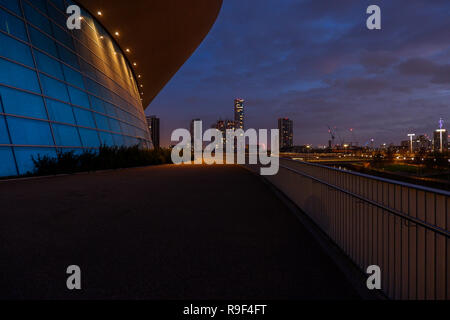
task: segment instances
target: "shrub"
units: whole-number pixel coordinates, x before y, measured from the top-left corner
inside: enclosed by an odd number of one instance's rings
[[[143,149],[138,146],[126,147],[114,147],[102,146],[97,150],[85,151],[79,154],[72,152],[58,153],[57,157],[42,156],[33,157],[32,159],[35,168],[34,175],[50,175],[81,172],[134,167],[141,166],[166,164],[171,163],[171,151],[167,149],[155,149],[151,150]]]

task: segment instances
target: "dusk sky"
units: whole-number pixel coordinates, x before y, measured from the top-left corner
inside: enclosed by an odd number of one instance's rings
[[[246,100],[246,128],[277,128],[277,117],[290,117],[294,122],[294,144],[326,145],[329,138],[327,125],[338,128],[345,142],[358,141],[361,146],[374,137],[376,145],[407,140],[407,133],[430,134],[437,128],[440,116],[444,119],[446,128],[450,128],[450,2],[446,0],[375,0],[224,0],[223,8],[213,28],[203,43],[151,104],[146,113],[161,117],[161,141],[163,146],[169,145],[171,132],[178,128],[188,128],[191,119],[201,118],[207,128],[218,119],[233,119],[233,100],[238,97]],[[372,4],[380,5],[382,12],[382,31],[371,31],[366,28],[366,8]],[[354,127],[354,138],[348,131]]]

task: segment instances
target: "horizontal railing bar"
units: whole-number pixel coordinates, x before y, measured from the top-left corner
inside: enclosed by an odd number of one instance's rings
[[[370,175],[356,172],[352,171],[348,171],[319,164],[302,161],[298,160],[294,160],[289,158],[281,158],[279,159],[291,161],[297,163],[313,166],[330,170],[353,175],[375,180],[392,184],[411,188],[416,189],[421,191],[430,192],[445,196],[450,197],[450,193],[444,190],[436,189],[418,185],[413,184],[380,177]]]
[[[389,212],[399,217],[407,220],[418,225],[447,237],[450,237],[450,232],[447,231],[439,227],[430,224],[422,220],[406,215],[403,213],[394,209],[387,207],[381,204],[369,199],[367,199],[359,195],[339,187],[307,174],[280,164],[280,168],[282,168],[292,172],[306,177],[317,182],[339,191],[344,193],[377,207],[381,209]]]

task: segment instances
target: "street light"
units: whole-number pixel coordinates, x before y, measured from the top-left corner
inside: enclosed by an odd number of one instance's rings
[[[413,137],[416,135],[414,134],[408,134],[408,137],[410,137],[410,152],[412,155],[413,151]]]

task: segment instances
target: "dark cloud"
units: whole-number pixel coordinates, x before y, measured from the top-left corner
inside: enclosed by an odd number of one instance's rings
[[[360,94],[378,94],[387,87],[386,81],[375,79],[355,78],[350,80],[345,84],[345,88],[349,91],[353,93]]]
[[[432,83],[441,84],[450,84],[450,65],[440,66],[439,68],[434,75],[433,80],[432,78]]]
[[[398,68],[401,73],[405,75],[433,75],[439,70],[439,66],[435,63],[426,59],[420,58],[412,58],[400,64]]]
[[[440,65],[429,60],[421,58],[414,58],[408,60],[404,62],[398,66],[400,73],[410,76],[431,76],[431,82],[435,84],[445,84],[450,83],[450,64]]]
[[[370,72],[382,72],[389,67],[395,64],[399,59],[397,56],[390,52],[385,51],[369,52],[365,51],[361,56],[361,64]]]

